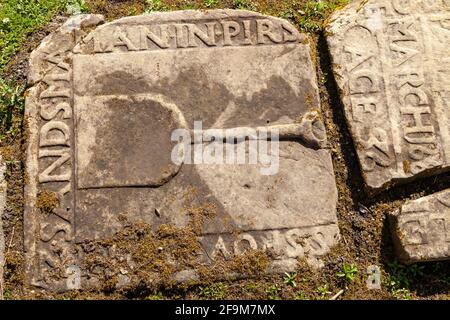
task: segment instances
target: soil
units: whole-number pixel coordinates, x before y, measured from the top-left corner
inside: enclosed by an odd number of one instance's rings
[[[339,195],[337,210],[342,240],[324,259],[325,266],[319,270],[311,269],[304,261],[300,260],[294,285],[288,282],[285,275],[262,275],[261,271],[266,268],[266,257],[259,252],[250,252],[242,258],[234,259],[226,266],[217,265],[213,271],[217,274],[219,270],[247,271],[252,276],[247,279],[241,279],[216,281],[210,275],[211,270],[198,270],[203,276],[201,281],[179,285],[139,283],[120,289],[115,289],[117,278],[110,276],[103,286],[95,290],[57,294],[42,291],[26,286],[23,274],[23,187],[26,180],[24,173],[24,142],[26,135],[25,129],[12,136],[8,136],[0,142],[0,151],[7,162],[7,205],[3,219],[6,244],[5,299],[201,299],[205,298],[236,299],[328,299],[339,290],[345,289],[339,299],[392,299],[399,298],[426,299],[450,299],[450,261],[425,263],[408,266],[400,265],[396,260],[386,217],[387,213],[399,208],[405,201],[434,193],[450,187],[450,173],[422,179],[404,185],[393,187],[376,195],[369,195],[365,189],[352,140],[346,124],[342,106],[331,70],[330,58],[323,32],[319,31],[311,34],[320,90],[322,109],[333,159],[334,168]],[[124,250],[130,250],[130,241],[136,245],[132,251],[137,259],[151,259],[160,247],[169,248],[186,259],[185,263],[190,264],[189,254],[197,249],[195,242],[180,251],[177,242],[190,242],[197,233],[199,225],[189,226],[184,230],[173,230],[168,227],[155,233],[143,225],[133,226],[112,238],[96,245],[109,246],[112,242]],[[26,84],[27,62],[29,55],[45,36],[58,27],[65,17],[59,16],[41,30],[29,35],[22,49],[13,58],[1,76],[5,79],[12,79],[18,84]],[[144,1],[115,1],[93,0],[87,1],[91,13],[102,13],[110,20],[123,16],[143,13]],[[366,284],[367,268],[372,265],[380,266],[382,274],[382,286],[380,290],[368,290]],[[258,11],[274,15],[287,9],[287,2],[262,0],[256,1]],[[353,281],[348,281],[336,275],[341,271],[343,263],[355,265],[358,270]],[[51,211],[56,201],[50,192],[42,195],[42,210]],[[161,1],[169,9],[180,8],[186,1]],[[173,271],[167,265],[159,264],[156,258],[152,272]],[[233,1],[221,1],[221,7],[233,7]],[[199,8],[206,8],[203,1],[191,1]],[[140,236],[136,238],[137,230],[141,230]],[[199,215],[194,209],[193,215]]]

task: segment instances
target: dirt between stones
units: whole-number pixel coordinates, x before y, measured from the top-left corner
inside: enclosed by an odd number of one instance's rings
[[[172,267],[157,257],[161,254],[161,248],[179,258],[186,266],[192,266],[190,255],[200,249],[194,239],[203,221],[213,215],[213,209],[201,207],[192,209],[195,223],[181,229],[165,225],[155,230],[144,224],[132,225],[111,238],[92,245],[93,250],[106,250],[114,246],[116,250],[128,250],[137,261],[152,261],[151,265],[141,265],[136,268],[136,275],[144,275],[149,283],[134,283],[128,287],[116,290],[115,286],[120,280],[119,275],[126,275],[129,270],[120,270],[121,262],[117,262],[118,271],[104,275],[105,284],[98,289],[82,292],[73,291],[62,294],[53,294],[26,287],[23,280],[23,186],[26,179],[23,168],[24,158],[23,142],[26,137],[26,129],[13,137],[8,137],[1,142],[0,151],[8,163],[7,176],[8,187],[6,211],[3,217],[6,245],[5,298],[39,299],[43,298],[104,299],[127,298],[152,298],[160,292],[163,298],[175,299],[182,298],[205,298],[204,288],[212,285],[214,277],[210,277],[212,273],[224,271],[239,271],[255,275],[252,279],[222,281],[227,288],[225,298],[262,299],[273,293],[280,298],[288,299],[299,298],[299,292],[304,293],[307,298],[324,298],[318,289],[326,285],[328,292],[335,292],[345,286],[344,299],[386,299],[395,298],[387,282],[383,281],[382,290],[368,291],[365,286],[366,268],[371,265],[379,265],[386,280],[399,278],[399,268],[395,267],[395,258],[392,242],[385,217],[387,213],[399,208],[405,201],[434,193],[450,187],[450,174],[443,174],[392,188],[370,198],[365,191],[352,141],[346,125],[343,110],[331,71],[329,54],[323,34],[314,37],[316,47],[315,53],[323,116],[332,153],[339,198],[337,210],[342,240],[324,259],[325,265],[321,270],[313,270],[303,261],[299,261],[297,287],[286,285],[280,275],[259,275],[267,266],[267,255],[256,250],[209,269],[197,268],[202,280],[172,286],[168,278],[165,289],[152,281],[152,271],[168,275]],[[420,264],[421,273],[408,279],[408,286],[414,298],[435,299],[449,299],[450,280],[450,266],[448,261]],[[29,36],[25,46],[9,65],[2,77],[7,78],[14,77],[17,83],[24,83],[27,72],[26,62],[31,49],[36,47],[47,33],[53,30],[64,18],[58,17],[43,30]],[[359,271],[355,281],[347,284],[335,276],[344,262],[356,264]],[[98,264],[110,263],[96,256],[86,260],[87,266],[93,268]],[[49,193],[41,207],[50,209],[55,202]],[[96,13],[114,14],[108,11]]]

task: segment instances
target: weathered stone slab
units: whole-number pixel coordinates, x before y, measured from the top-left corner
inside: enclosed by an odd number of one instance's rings
[[[124,285],[153,276],[162,277],[170,273],[175,280],[199,279],[205,274],[205,267],[223,265],[249,253],[263,253],[268,260],[263,272],[282,272],[294,269],[300,257],[319,267],[321,258],[339,239],[336,212],[337,193],[330,153],[326,148],[326,135],[320,116],[320,101],[307,38],[286,21],[245,11],[219,10],[215,11],[184,11],[125,18],[99,26],[88,33],[82,29],[102,22],[102,17],[85,15],[70,19],[58,32],[49,36],[31,56],[30,84],[26,104],[30,135],[28,149],[25,223],[28,273],[32,285],[54,290],[63,290],[101,285],[112,279],[115,285]],[[229,275],[215,271],[215,276],[245,276],[249,274],[232,267]],[[178,149],[185,132],[192,141]],[[181,152],[191,156],[178,161],[173,157]],[[207,161],[212,155],[232,162]],[[255,149],[269,151],[264,158],[254,153]],[[153,232],[149,234],[142,224],[149,225]]]
[[[424,261],[445,260],[450,259],[450,189],[415,200],[410,201],[403,205],[401,209],[395,212],[390,215],[391,228],[399,258],[405,262],[411,263]]]
[[[5,257],[5,241],[3,229],[3,223],[2,219],[4,210],[6,205],[6,198],[7,186],[5,177],[6,167],[5,163],[3,161],[0,155],[0,300],[3,299],[4,284],[4,280],[3,273],[4,275]]]
[[[405,182],[421,176],[430,175],[449,170],[450,165],[450,26],[448,22],[450,18],[450,2],[443,0],[424,1],[418,0],[372,0],[370,1],[356,1],[334,14],[327,28],[327,38],[332,58],[334,74],[345,109],[345,113],[359,158],[364,178],[368,186],[373,189],[382,189],[391,184]]]

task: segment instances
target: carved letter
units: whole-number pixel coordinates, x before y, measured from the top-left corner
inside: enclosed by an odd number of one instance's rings
[[[189,46],[192,47],[196,47],[198,46],[195,40],[196,37],[203,41],[203,42],[209,46],[214,46],[215,44],[215,27],[216,23],[214,22],[210,22],[212,23],[206,23],[207,28],[207,32],[205,32],[198,27],[198,26],[194,24],[190,24],[188,25],[189,35]]]
[[[234,37],[240,33],[240,26],[237,22],[233,21],[223,21],[221,23],[223,27],[224,45],[225,46],[231,46],[232,44],[231,38]]]
[[[255,250],[257,249],[257,244],[255,240],[251,235],[247,234],[242,234],[244,235],[240,235],[236,241],[234,243],[234,252],[237,254],[242,254],[246,251],[245,247],[240,245],[243,242],[247,242],[250,248],[250,249]]]
[[[113,36],[114,38],[113,46],[126,46],[128,51],[135,51],[138,49],[131,41],[128,37],[127,38],[126,32],[122,31],[120,27],[116,27],[115,31]]]
[[[50,120],[54,119],[57,114],[61,111],[63,112],[62,117],[63,119],[67,119],[71,118],[72,114],[72,109],[69,103],[65,102],[61,102],[57,104],[51,104],[46,106],[42,105],[40,109],[40,113],[41,117],[45,120]]]
[[[149,39],[159,47],[162,48],[167,48],[169,47],[168,38],[168,26],[166,25],[161,25],[160,28],[160,36],[158,36],[154,33],[144,26],[140,26],[140,35],[141,39],[140,41],[141,45],[140,49],[143,50],[148,50],[148,45],[147,38]]]
[[[57,157],[59,158],[49,166],[41,173],[39,175],[39,183],[51,182],[66,181],[70,181],[71,175],[70,171],[64,174],[58,175],[51,175],[52,172],[59,168],[70,159],[70,153],[64,150],[41,150],[39,153],[39,158],[48,157]]]
[[[69,72],[66,72],[62,73],[50,74],[44,77],[43,81],[50,86],[40,94],[40,99],[49,98],[61,97],[64,98],[69,98],[71,97],[71,93],[70,89],[66,88],[57,88],[55,83],[56,81],[60,81],[69,82],[70,80],[70,74]]]
[[[51,121],[46,123],[41,127],[40,134],[40,140],[39,147],[50,146],[55,146],[59,145],[64,146],[70,146],[70,130],[67,124],[61,121]],[[49,137],[49,133],[52,131],[61,132],[63,137],[52,137],[54,138]]]
[[[225,259],[228,259],[232,256],[226,247],[226,246],[222,237],[220,235],[216,244],[212,253],[211,252],[211,257],[213,258],[217,257],[218,253],[222,253],[222,254]]]
[[[282,42],[282,38],[275,35],[274,36],[273,29],[273,22],[269,20],[265,19],[267,20],[256,20],[257,24],[257,28],[258,42],[260,44],[265,44],[266,42],[266,37],[270,39],[272,41],[276,43],[278,43]]]

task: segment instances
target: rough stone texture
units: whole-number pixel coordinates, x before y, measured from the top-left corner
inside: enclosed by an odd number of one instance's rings
[[[7,188],[5,176],[6,166],[3,161],[0,155],[0,300],[3,299],[3,292],[4,288],[3,283],[4,279],[3,277],[5,261],[5,242],[3,230],[3,225],[2,218],[3,214],[6,204],[6,196]]]
[[[156,229],[164,223],[183,228],[193,217],[188,213],[200,206],[214,207],[214,215],[204,222],[198,239],[203,250],[197,259],[201,265],[209,265],[219,257],[227,259],[251,249],[270,251],[270,271],[281,272],[292,270],[301,256],[314,266],[320,266],[320,259],[339,239],[336,212],[337,194],[330,153],[326,148],[326,135],[320,116],[320,105],[314,67],[311,60],[308,39],[286,21],[245,11],[218,10],[214,11],[182,11],[125,18],[97,27],[89,33],[81,29],[102,22],[102,17],[85,15],[69,19],[60,30],[49,36],[31,56],[30,82],[33,86],[27,91],[26,108],[30,132],[28,148],[25,222],[28,275],[33,285],[57,291],[95,286],[101,279],[83,269],[81,260],[88,250],[86,243],[111,237],[129,223],[146,222]],[[183,128],[194,135],[200,131],[192,125],[199,119],[204,129],[229,129],[233,136],[245,136],[252,128],[259,132],[266,128],[280,130],[278,174],[262,175],[268,164],[203,164],[175,163],[170,160],[175,143],[170,139],[173,129]],[[54,191],[58,197],[58,207],[50,214],[44,214],[36,207],[40,191]],[[179,270],[174,279],[183,280],[197,278],[196,270]],[[248,140],[228,144],[236,148],[244,146],[249,158],[253,137]],[[213,150],[217,143],[195,144],[207,150]],[[126,270],[120,276],[119,283],[127,283]],[[273,144],[257,136],[257,143]],[[167,252],[168,259],[177,260]]]
[[[365,181],[369,187],[376,190],[384,188],[391,184],[405,182],[421,176],[430,175],[449,170],[450,162],[450,2],[446,0],[421,1],[417,0],[375,0],[371,1],[356,1],[333,15],[327,28],[327,38],[333,62],[333,69],[345,110],[346,117],[353,137]]]
[[[403,261],[409,263],[438,260],[446,260],[450,259],[450,189],[405,203],[400,210],[395,212],[390,215],[391,229],[395,242],[399,258]]]

